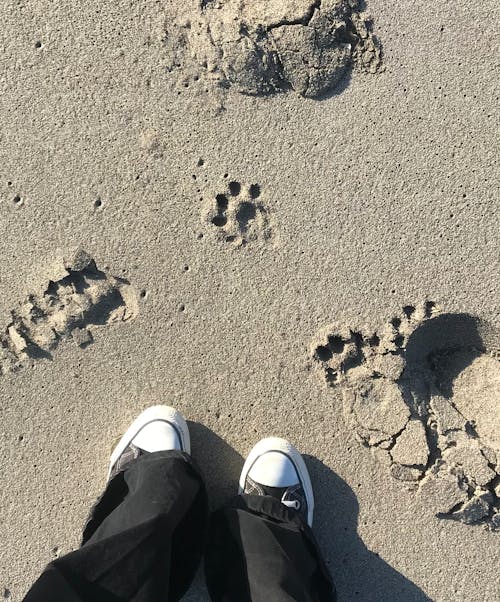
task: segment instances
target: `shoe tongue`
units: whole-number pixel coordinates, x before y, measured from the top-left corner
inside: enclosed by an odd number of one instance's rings
[[[261,489],[263,490],[264,494],[275,498],[281,501],[283,496],[285,493],[287,489],[287,487],[273,487],[262,485],[260,485]]]
[[[306,521],[307,517],[307,507],[306,500],[302,494],[303,492],[298,484],[293,486],[280,488],[278,487],[274,487],[260,486],[264,492],[264,495],[269,495],[276,499],[289,508],[293,508],[299,512]]]

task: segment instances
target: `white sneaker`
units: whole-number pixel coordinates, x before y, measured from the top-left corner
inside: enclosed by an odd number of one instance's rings
[[[190,454],[190,439],[188,427],[182,414],[174,408],[162,405],[148,407],[134,421],[120,440],[111,456],[108,476],[108,480],[124,469],[129,462],[144,454],[158,451],[171,450],[178,450]]]
[[[239,492],[254,495],[267,495],[279,500],[283,504],[296,510],[301,514],[303,519],[311,526],[313,521],[314,499],[311,481],[306,465],[301,455],[293,445],[284,439],[273,437],[260,440],[251,451],[246,460],[239,480]]]

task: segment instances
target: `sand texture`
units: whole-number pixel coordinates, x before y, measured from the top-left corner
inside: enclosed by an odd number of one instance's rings
[[[500,419],[499,212],[498,3],[409,2],[341,0],[227,0],[71,2],[3,0],[0,4],[0,433],[0,599],[18,602],[47,562],[76,548],[87,512],[105,484],[108,457],[115,441],[142,409],[158,402],[176,406],[190,420],[193,453],[205,474],[213,508],[234,494],[245,455],[260,438],[276,434],[290,439],[305,455],[316,494],[314,529],[342,601],[377,602],[488,602],[500,599]],[[184,599],[193,602],[209,600],[200,574]]]

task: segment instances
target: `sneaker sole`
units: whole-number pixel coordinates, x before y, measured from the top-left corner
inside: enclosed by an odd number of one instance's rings
[[[296,470],[304,491],[308,507],[308,512],[307,523],[312,527],[314,508],[314,496],[311,482],[308,470],[301,454],[291,443],[284,439],[276,437],[269,437],[258,442],[252,449],[246,459],[240,476],[239,485],[239,494],[243,493],[246,480],[248,474],[256,460],[265,453],[272,451],[280,452],[287,456],[292,462]]]
[[[177,409],[164,405],[156,405],[148,408],[139,415],[133,422],[121,438],[111,455],[108,473],[108,478],[115,463],[139,432],[149,423],[160,420],[167,422],[173,426],[178,434],[181,442],[182,450],[188,454],[191,454],[189,429],[183,415]]]

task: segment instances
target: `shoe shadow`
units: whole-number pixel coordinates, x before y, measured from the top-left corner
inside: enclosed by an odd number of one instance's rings
[[[312,456],[304,456],[314,485],[316,499],[314,530],[327,565],[332,575],[338,591],[339,602],[355,599],[358,602],[433,602],[423,591],[384,561],[376,554],[367,549],[357,533],[358,512],[359,508],[355,494],[349,486],[323,462]],[[211,510],[221,506],[236,494],[238,479],[245,459],[219,436],[202,424],[188,421],[192,443],[192,454],[204,477],[209,497]],[[182,602],[204,602],[209,600],[201,569]]]
[[[392,602],[396,601],[415,602],[433,602],[430,598],[418,587],[389,565],[376,554],[367,549],[357,532],[359,506],[355,495],[349,485],[317,458],[310,456],[305,456],[315,493],[315,509],[313,530],[317,538],[326,563],[336,586],[339,602],[350,600],[361,602]]]
[[[192,456],[199,467],[204,478],[209,498],[209,503],[212,510],[222,505],[238,493],[238,482],[244,461],[241,455],[220,437],[204,425],[193,421],[187,421],[191,436]]]
[[[245,460],[233,448],[220,437],[204,425],[193,421],[187,421],[191,438],[191,455],[198,466],[204,479],[208,495],[210,509],[211,511],[221,506],[237,494],[239,477]],[[188,592],[182,597],[182,602],[211,602],[205,583],[203,567],[201,565]]]

